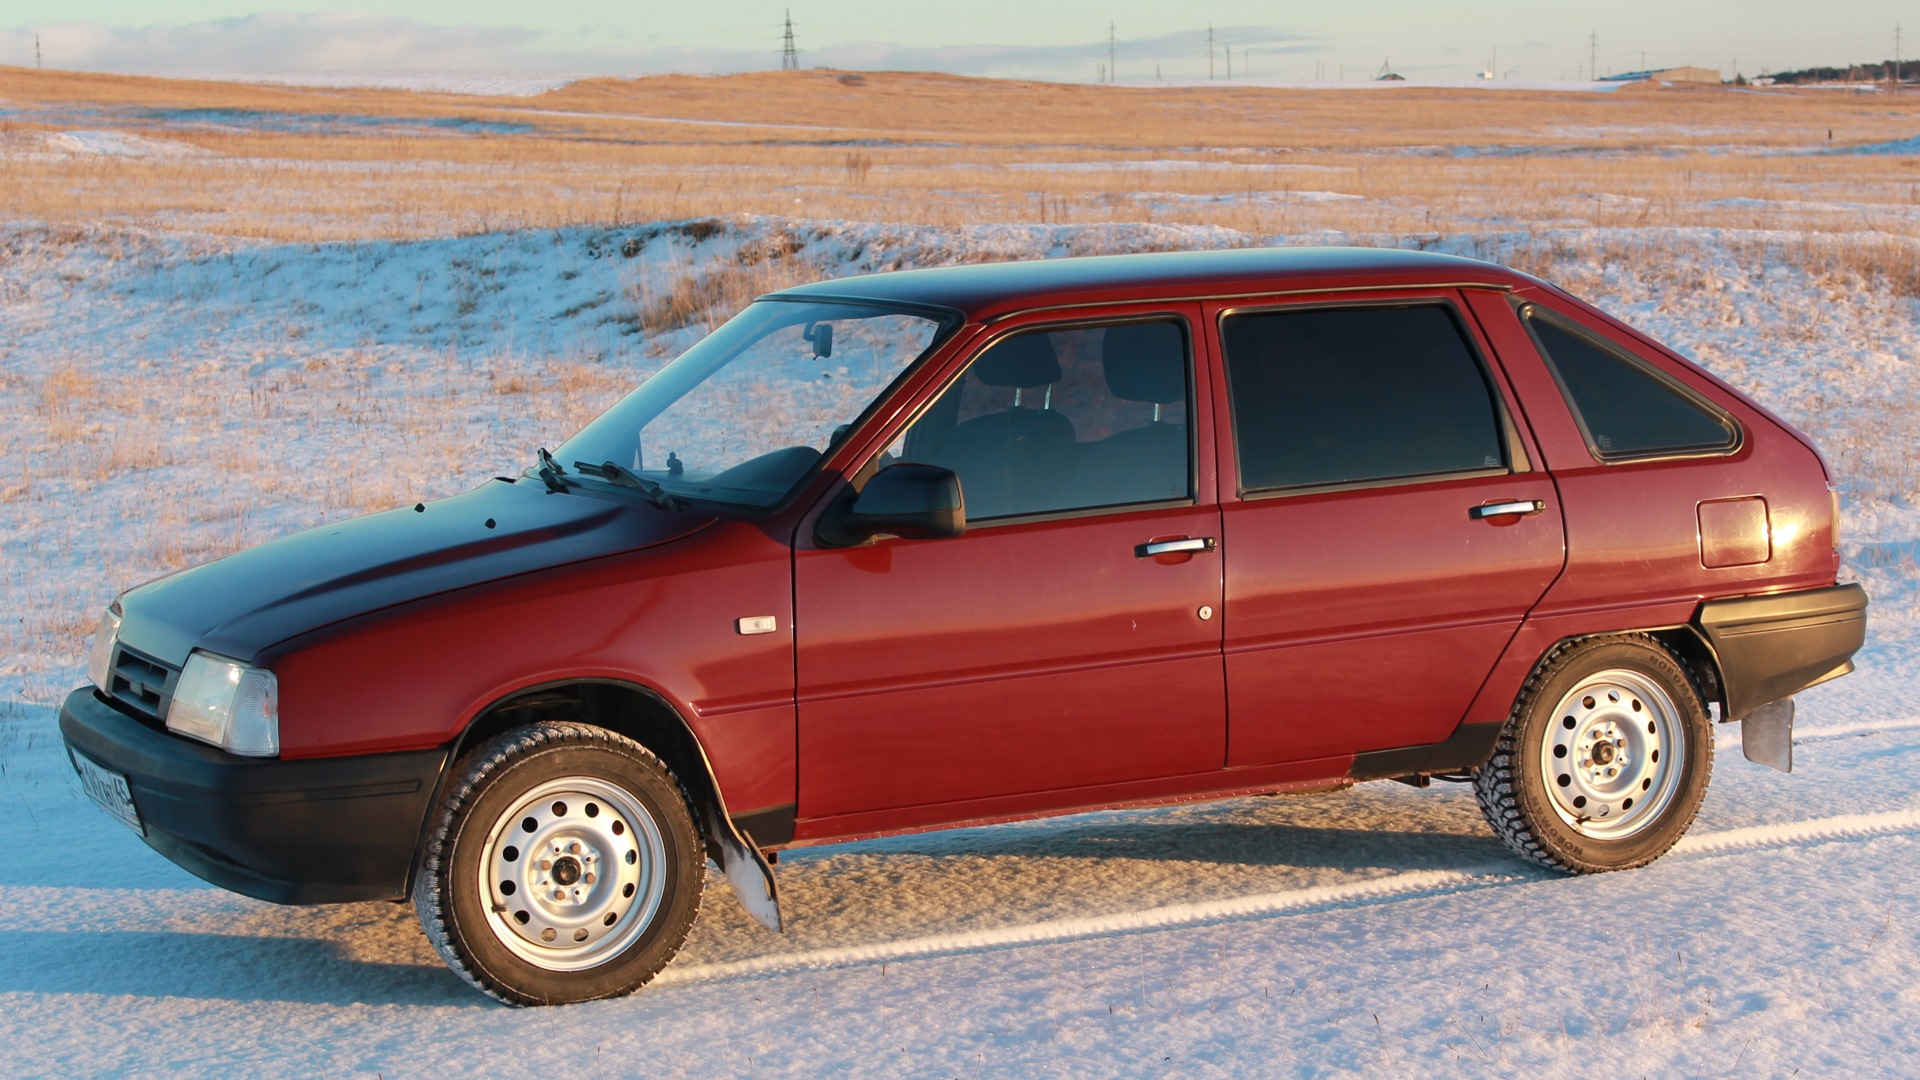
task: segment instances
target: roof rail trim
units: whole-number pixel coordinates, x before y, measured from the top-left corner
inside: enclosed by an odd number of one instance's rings
[[[1018,316],[1076,309],[1141,304],[1244,300],[1315,295],[1381,292],[1400,292],[1428,289],[1478,289],[1512,293],[1517,286],[1511,283],[1479,281],[1442,281],[1377,285],[1344,285],[1229,293],[1203,293],[1168,295],[1131,299],[1103,299],[1016,309],[992,315],[980,320],[981,326],[992,325]]]

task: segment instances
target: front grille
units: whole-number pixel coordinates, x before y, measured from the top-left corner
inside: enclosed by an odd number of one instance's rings
[[[180,671],[164,662],[136,651],[122,644],[117,644],[109,669],[108,686],[104,688],[108,696],[139,714],[157,723],[163,720]]]

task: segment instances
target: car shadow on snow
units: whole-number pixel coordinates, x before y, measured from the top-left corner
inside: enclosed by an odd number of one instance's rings
[[[1279,867],[1430,869],[1477,863],[1507,855],[1508,850],[1486,826],[1471,795],[1464,790],[1426,795],[1385,791],[1354,792],[1307,798],[1248,798],[1204,805],[1084,814],[1035,822],[909,835],[866,842],[843,849],[823,848],[820,853],[861,850],[877,855],[968,855],[1003,858],[1024,856],[1146,860]]]
[[[239,936],[181,931],[26,931],[0,931],[0,993],[77,994],[346,1005],[350,1004],[485,1007],[491,1004],[442,966],[353,959],[341,943],[314,939]]]
[[[710,894],[681,963],[726,963],[807,949],[1080,919],[1104,919],[1188,904],[1357,884],[1409,872],[1451,871],[1523,881],[1556,877],[1517,858],[1488,830],[1468,792],[1423,799],[1411,792],[1309,800],[1247,799],[1209,805],[1098,813],[1071,818],[896,837],[790,853],[777,868],[788,932],[777,939],[754,926],[729,896]],[[1356,897],[1335,906],[1370,904],[1378,900]],[[719,878],[710,876],[709,889],[725,890]]]

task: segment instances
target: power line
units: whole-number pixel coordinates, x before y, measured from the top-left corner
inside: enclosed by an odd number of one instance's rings
[[[1589,81],[1598,81],[1597,68],[1597,29],[1590,31],[1590,58],[1588,68]]]
[[[796,43],[790,8],[786,10],[782,56],[782,70],[798,70],[798,64]]]
[[[1109,25],[1109,58],[1107,72],[1108,82],[1114,82],[1117,78],[1116,47],[1116,25],[1111,19]]]

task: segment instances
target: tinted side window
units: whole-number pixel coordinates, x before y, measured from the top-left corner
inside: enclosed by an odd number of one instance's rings
[[[1645,365],[1529,307],[1525,310],[1527,324],[1557,378],[1596,456],[1605,459],[1730,449],[1738,443],[1737,429],[1726,417]]]
[[[1242,489],[1255,490],[1356,482],[1498,468],[1507,465],[1499,413],[1484,372],[1449,310],[1439,306],[1341,308],[1235,314],[1224,319],[1223,336]]]
[[[959,476],[970,520],[1189,498],[1191,459],[1187,401],[1189,352],[1184,322],[1150,321],[1019,333],[990,344],[912,427],[891,452],[900,459],[950,468]]]

